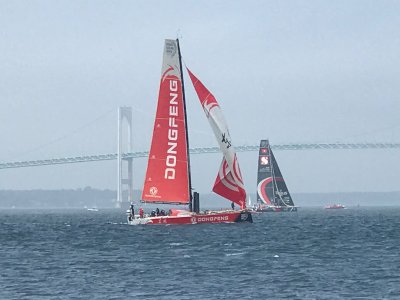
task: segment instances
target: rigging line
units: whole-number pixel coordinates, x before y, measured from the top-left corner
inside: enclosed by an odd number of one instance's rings
[[[13,160],[24,155],[32,153],[44,148],[50,145],[52,145],[73,135],[86,128],[90,126],[94,123],[98,121],[106,116],[116,109],[112,108],[94,119],[71,131],[55,139],[24,152],[20,153],[16,156],[12,158]]]

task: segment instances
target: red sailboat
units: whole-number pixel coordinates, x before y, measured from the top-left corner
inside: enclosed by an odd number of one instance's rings
[[[188,205],[188,210],[181,210],[171,209],[166,213],[128,217],[128,223],[133,225],[140,224],[186,224],[209,223],[252,222],[252,216],[250,211],[246,210],[246,194],[236,154],[232,145],[228,129],[219,106],[215,98],[195,76],[188,70],[190,77],[209,122],[219,143],[223,158],[213,189],[214,192],[239,205],[241,210],[210,211],[200,212],[199,207],[199,194],[195,192],[192,196],[190,165],[189,146],[186,108],[180,49],[178,40],[165,40],[165,44],[158,102],[151,147],[149,154],[147,170],[142,193],[142,201],[147,203],[176,204]]]

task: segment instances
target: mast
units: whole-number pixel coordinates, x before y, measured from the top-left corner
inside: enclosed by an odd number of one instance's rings
[[[183,100],[184,116],[185,121],[186,139],[186,143],[187,147],[186,152],[187,150],[188,166],[188,174],[189,194],[189,198],[190,196],[189,203],[189,211],[193,211],[192,187],[191,180],[191,170],[190,163],[189,142],[188,128],[187,117],[186,104],[185,93],[184,82],[182,64],[182,60],[179,42],[179,39],[176,39],[178,50],[179,59],[180,71],[181,76]]]
[[[276,201],[276,197],[275,193],[277,188],[276,183],[276,178],[274,170],[274,165],[272,160],[272,156],[270,144],[268,144],[268,148],[270,157],[272,180],[272,191],[273,195],[272,197],[274,204],[274,206],[278,206]]]

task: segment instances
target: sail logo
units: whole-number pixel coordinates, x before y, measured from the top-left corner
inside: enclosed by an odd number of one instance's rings
[[[226,144],[228,146],[226,147],[227,149],[230,148],[232,146],[231,141],[229,139],[229,135],[228,138],[226,133],[222,133],[222,138],[221,142]]]
[[[214,107],[219,107],[218,103],[216,102],[215,98],[210,98],[212,99],[205,100],[203,104],[203,108],[205,112],[207,118],[209,118],[210,112]]]
[[[168,132],[167,136],[168,140],[168,144],[166,160],[165,162],[166,166],[164,174],[164,178],[172,180],[175,179],[176,175],[177,153],[178,128],[178,124],[176,122],[176,117],[178,117],[178,80],[169,80],[169,99],[168,122]]]
[[[276,194],[279,196],[287,196],[288,194],[288,192],[287,191],[283,191],[279,190],[275,192],[277,193]]]
[[[227,216],[212,216],[208,217],[197,217],[197,222],[205,222],[222,221],[229,221],[229,217]]]
[[[165,51],[168,55],[173,56],[176,54],[177,49],[176,44],[174,40],[166,40],[165,43]]]
[[[263,165],[268,165],[269,163],[269,161],[268,156],[260,156],[260,164]]]
[[[157,187],[153,187],[155,186],[151,187],[149,191],[152,196],[156,196],[158,192],[158,191]]]

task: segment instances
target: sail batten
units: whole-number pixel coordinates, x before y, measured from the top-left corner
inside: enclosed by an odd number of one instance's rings
[[[213,191],[231,201],[238,204],[242,208],[246,208],[246,193],[236,153],[234,149],[226,122],[219,105],[215,97],[193,73],[187,68],[188,72],[201,104],[211,127],[218,142],[220,149],[223,154],[223,159],[214,184]]]

